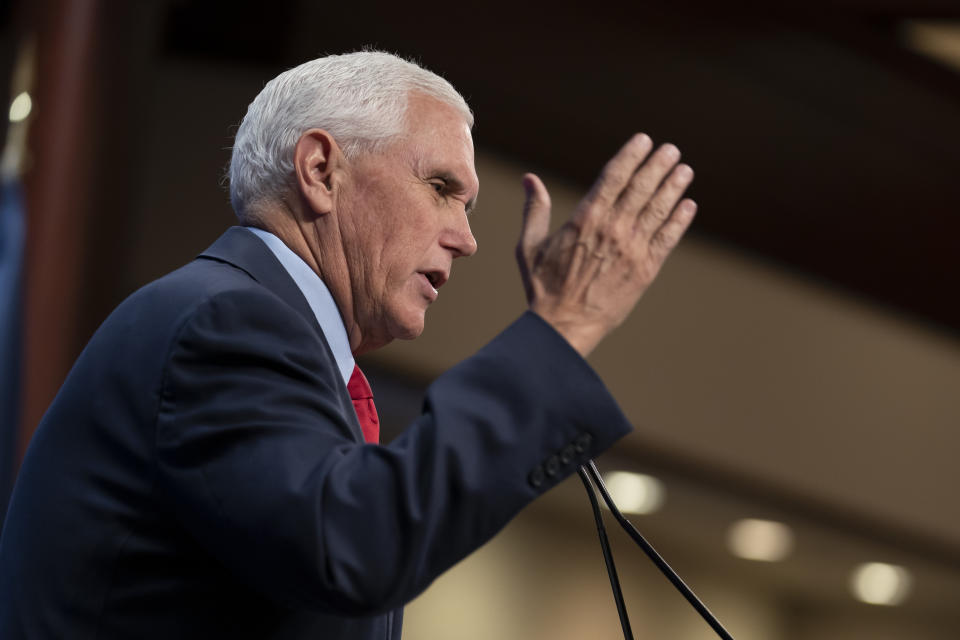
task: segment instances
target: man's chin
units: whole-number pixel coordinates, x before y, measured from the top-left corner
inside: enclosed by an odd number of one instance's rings
[[[392,338],[402,340],[412,340],[418,337],[423,333],[425,326],[425,311],[406,314],[401,318],[396,318],[393,323],[391,334]]]
[[[424,324],[422,322],[417,328],[408,327],[406,331],[399,333],[394,336],[396,339],[405,340],[412,340],[418,338],[423,332],[424,328]]]

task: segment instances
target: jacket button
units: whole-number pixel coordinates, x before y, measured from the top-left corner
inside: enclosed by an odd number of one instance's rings
[[[559,469],[560,465],[560,459],[555,455],[551,455],[546,461],[544,466],[546,475],[552,477],[556,475]]]
[[[544,470],[541,466],[537,466],[530,474],[528,478],[529,482],[533,487],[538,488],[543,484],[545,477]]]
[[[575,441],[574,444],[577,453],[584,453],[590,446],[593,440],[592,436],[588,433],[583,433],[578,436]]]
[[[576,453],[576,450],[573,444],[568,444],[561,450],[560,455],[560,460],[563,465],[569,464],[573,459]]]

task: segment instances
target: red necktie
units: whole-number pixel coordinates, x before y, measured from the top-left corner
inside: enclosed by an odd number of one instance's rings
[[[370,385],[359,367],[356,364],[347,386],[352,400],[366,443],[379,443],[379,421]]]

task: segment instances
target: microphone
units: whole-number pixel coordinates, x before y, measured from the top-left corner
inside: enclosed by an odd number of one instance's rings
[[[723,640],[734,640],[717,619],[654,548],[622,514],[611,497],[592,459],[588,463],[579,467],[578,473],[585,487],[592,506],[605,563],[625,640],[634,640],[620,585],[596,493],[597,489],[616,520],[664,575]]]

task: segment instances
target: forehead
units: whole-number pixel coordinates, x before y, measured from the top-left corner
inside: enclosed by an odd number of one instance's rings
[[[474,164],[473,142],[469,127],[461,114],[454,108],[434,98],[411,92],[408,103],[405,132],[398,143],[398,149],[409,155],[415,169],[420,173],[443,172],[452,174],[475,195],[479,186]]]

